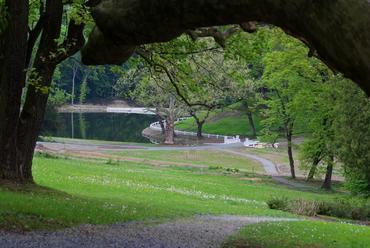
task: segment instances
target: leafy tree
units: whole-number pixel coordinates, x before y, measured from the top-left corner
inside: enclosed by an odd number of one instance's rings
[[[333,85],[344,79],[339,75],[335,75],[326,68],[321,66],[320,76],[321,74],[321,81],[313,81],[310,85],[306,92],[301,92],[301,97],[305,104],[301,106],[298,115],[300,114],[302,118],[306,120],[305,123],[311,133],[303,143],[300,150],[301,158],[304,164],[310,166],[310,168],[307,180],[311,180],[315,175],[319,165],[326,165],[326,173],[324,182],[322,188],[327,189],[331,189],[331,179],[335,160],[337,154],[335,142],[334,128],[333,126],[336,115],[334,110],[335,108],[337,98],[335,93],[332,89]]]
[[[165,76],[172,87],[172,92],[183,105],[185,105],[189,115],[193,117],[198,126],[197,137],[202,139],[202,129],[210,114],[215,109],[225,106],[227,97],[238,95],[242,90],[240,86],[235,79],[238,71],[239,74],[246,70],[246,68],[239,69],[233,61],[224,59],[223,50],[216,44],[209,39],[199,39],[195,42],[190,40],[188,36],[183,36],[168,43],[162,44],[157,44],[141,48],[138,52],[145,66],[153,68],[154,72],[152,75],[156,72]]]
[[[177,99],[174,91],[166,76],[161,73],[153,71],[151,67],[144,67],[138,70],[133,66],[130,70],[126,70],[122,72],[122,78],[117,83],[115,87],[118,92],[122,92],[123,96],[127,96],[138,104],[150,108],[154,108],[162,126],[163,132],[165,136],[164,143],[167,144],[174,144],[175,124],[176,119],[182,116],[184,112],[183,110],[184,106]],[[134,86],[129,93],[126,90],[130,84],[135,84],[135,88]],[[136,64],[140,61],[133,59],[132,58],[131,63]]]
[[[305,101],[306,93],[311,91],[316,86],[315,82],[321,82],[321,78],[319,72],[320,67],[317,66],[318,61],[316,59],[307,57],[308,49],[300,42],[292,38],[287,36],[277,29],[271,31],[271,36],[268,40],[268,48],[263,57],[263,73],[261,79],[262,86],[266,89],[261,96],[261,104],[265,107],[262,111],[264,119],[262,123],[264,127],[263,132],[263,138],[273,143],[277,140],[280,135],[284,134],[288,145],[287,149],[292,178],[295,178],[295,164],[293,156],[293,146],[292,139],[296,129],[300,122],[305,122],[300,118],[301,106]]]
[[[337,103],[335,106],[335,115],[336,117],[334,122],[335,132],[335,138],[338,157],[343,165],[347,183],[352,192],[368,196],[370,196],[370,139],[370,99],[356,86],[345,80],[336,84],[337,99]]]
[[[1,36],[5,38],[0,51],[6,51],[0,63],[1,69],[0,94],[0,118],[7,121],[0,124],[0,148],[2,152],[0,156],[0,177],[8,179],[22,181],[32,181],[32,160],[38,134],[45,112],[53,74],[57,65],[80,49],[84,42],[83,31],[88,18],[82,0],[66,1],[60,0],[34,1],[23,0],[5,0],[5,6],[9,16],[7,26]],[[23,89],[27,85],[25,101],[21,112],[21,100]],[[26,69],[28,73],[26,84]],[[69,8],[65,8],[68,4]]]

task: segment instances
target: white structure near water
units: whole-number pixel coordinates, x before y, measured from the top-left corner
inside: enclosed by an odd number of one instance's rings
[[[119,107],[107,107],[106,112],[111,113],[121,113],[136,114],[140,114],[155,115],[155,111],[154,109],[142,108],[137,108],[129,107],[125,108]]]
[[[224,144],[228,145],[229,144],[240,144],[246,147],[255,148],[269,148],[267,147],[277,148],[279,144],[277,143],[273,144],[262,143],[256,140],[250,140],[247,137],[243,143],[239,135],[235,136],[228,136],[211,134],[203,133],[203,136],[209,138],[223,139],[224,140]],[[175,133],[179,135],[192,136],[197,136],[197,134],[198,133],[185,131],[175,130]],[[162,129],[160,123],[161,122],[155,122],[151,124],[150,125],[150,129],[157,131],[161,131]],[[184,117],[176,120],[175,123],[177,123],[185,120],[190,118],[192,117]],[[165,121],[163,122],[164,126],[166,125]]]

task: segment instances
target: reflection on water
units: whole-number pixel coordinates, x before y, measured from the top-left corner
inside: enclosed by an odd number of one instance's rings
[[[46,117],[41,134],[45,136],[64,137],[69,138],[88,139],[113,141],[134,142],[147,143],[150,141],[141,135],[143,129],[149,126],[149,124],[156,121],[155,116],[149,115],[130,114],[100,113],[54,113]]]

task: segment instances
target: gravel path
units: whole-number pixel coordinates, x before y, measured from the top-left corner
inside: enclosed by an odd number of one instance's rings
[[[304,190],[312,190],[316,189],[311,186],[289,180],[281,176],[279,176],[279,172],[277,168],[273,162],[267,159],[261,157],[257,155],[239,152],[231,150],[228,150],[224,149],[222,151],[237,155],[255,160],[259,162],[263,167],[266,172],[266,174],[271,176],[273,180],[280,183],[297,189]]]
[[[284,221],[296,221],[296,219],[265,217],[225,216],[198,216],[193,218],[176,220],[165,223],[153,223],[133,222],[120,224],[96,226],[92,225],[85,225],[78,227],[55,232],[32,232],[24,234],[10,233],[0,232],[0,248],[57,248],[61,247],[66,248],[100,248],[104,247],[147,248],[185,248],[208,247],[206,248],[218,247],[231,235],[236,232],[245,225],[263,222]]]
[[[222,151],[230,153],[236,155],[244,157],[258,161],[261,164],[268,175],[275,176],[279,175],[279,173],[274,163],[271,161],[261,157],[253,154],[249,154],[244,152],[240,152],[229,150],[222,150]]]
[[[241,144],[231,144],[227,145],[223,144],[208,144],[197,146],[143,146],[120,144],[105,144],[97,142],[94,144],[89,144],[78,141],[75,142],[69,141],[64,143],[52,142],[37,142],[38,148],[45,148],[50,150],[59,151],[67,150],[90,151],[96,151],[119,150],[134,150],[138,149],[143,150],[158,151],[195,150],[213,150],[233,148],[239,148],[244,146],[240,143]]]

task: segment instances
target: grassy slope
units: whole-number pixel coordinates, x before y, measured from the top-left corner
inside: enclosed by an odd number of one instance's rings
[[[212,134],[229,135],[239,135],[248,136],[252,135],[247,116],[245,113],[238,111],[229,111],[227,112],[216,112],[212,113],[210,118],[205,124],[203,128],[203,132]],[[197,128],[195,121],[192,118],[181,122],[177,124],[176,128],[180,130],[192,131],[196,132]],[[260,124],[259,117],[255,116],[254,118],[257,131],[261,130]]]
[[[236,168],[240,170],[254,173],[255,172],[265,172],[259,163],[249,159],[219,151],[197,151],[193,150],[185,151],[157,151],[129,150],[131,151],[114,152],[114,154],[127,157],[131,157],[144,158],[148,159],[165,161],[176,162],[191,163],[195,165],[203,165],[211,167]]]
[[[284,216],[289,214],[268,209],[263,202],[275,195],[291,197],[297,197],[297,191],[284,188],[264,182],[255,182],[241,179],[245,175],[225,175],[212,170],[155,167],[130,163],[123,163],[119,165],[112,165],[74,160],[52,159],[39,157],[34,160],[34,171],[36,183],[50,190],[33,188],[25,192],[11,191],[1,188],[0,201],[0,210],[2,218],[0,222],[2,226],[14,219],[21,222],[16,225],[31,225],[30,228],[34,228],[32,219],[40,219],[40,224],[45,223],[58,226],[69,226],[81,223],[108,223],[119,221],[135,220],[153,218],[168,218],[198,214],[234,214]],[[320,199],[333,197],[335,195],[306,193],[299,192],[300,197]]]
[[[225,174],[216,170],[167,167],[154,167],[141,164],[127,163],[112,165],[99,163],[38,157],[34,161],[35,180],[42,187],[32,186],[18,190],[10,190],[5,187],[0,187],[0,227],[10,229],[26,229],[67,227],[83,223],[99,224],[133,220],[158,219],[172,218],[197,214],[229,214],[267,216],[293,216],[287,213],[268,209],[264,202],[274,196],[286,196],[290,198],[322,199],[330,199],[341,195],[335,194],[302,192],[279,186],[268,181],[257,181],[245,180],[246,176],[242,174]],[[353,230],[350,234],[359,241],[365,240],[363,228],[346,224],[335,224],[340,228]],[[261,243],[270,240],[270,236],[263,233],[271,229],[266,227],[264,232],[254,232],[253,241]],[[327,228],[317,231],[328,236],[338,235],[338,229]],[[307,228],[317,228],[318,223],[310,221],[306,221]],[[338,239],[337,247],[346,247],[347,241]],[[307,240],[318,240],[307,234]],[[304,231],[293,229],[297,235]],[[276,232],[276,237],[283,237],[283,235]],[[255,225],[245,228],[246,232]],[[285,224],[289,228],[293,224]],[[287,240],[291,239],[290,235]]]
[[[229,106],[222,112],[219,110],[212,112],[209,118],[206,122],[203,128],[204,133],[216,134],[233,136],[238,135],[247,136],[251,136],[252,134],[245,108],[243,106],[240,102]],[[197,126],[193,118],[177,123],[176,128],[179,130],[190,131],[197,132]],[[294,134],[300,136],[304,135],[308,133],[306,120],[296,120]],[[258,136],[262,128],[261,119],[262,121],[260,113],[255,113],[253,117]],[[280,137],[284,137],[282,133]]]
[[[244,248],[262,247],[267,248],[288,248],[292,247],[319,248],[366,248],[370,247],[370,228],[338,223],[307,221],[296,222],[266,223],[247,226],[237,235],[224,244],[224,248],[229,248],[233,247]]]

